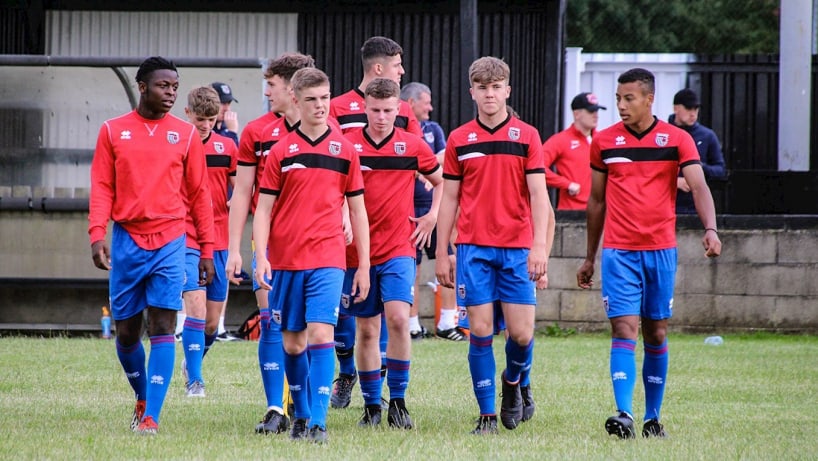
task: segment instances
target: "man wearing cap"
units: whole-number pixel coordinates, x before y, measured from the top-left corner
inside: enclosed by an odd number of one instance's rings
[[[220,82],[214,82],[210,85],[215,89],[219,96],[221,107],[216,124],[213,131],[221,135],[233,139],[237,146],[239,145],[238,132],[239,126],[236,112],[229,109],[232,102],[239,102],[234,96],[231,88],[228,84]]]
[[[701,159],[701,163],[706,179],[723,178],[726,173],[723,155],[719,141],[714,131],[698,123],[698,118],[700,103],[697,93],[691,89],[686,88],[677,92],[674,97],[673,104],[674,113],[668,117],[668,121],[685,130],[693,137]],[[677,187],[676,210],[677,214],[695,214],[696,212],[690,188],[680,171],[677,181]]]
[[[574,121],[567,129],[552,136],[545,142],[543,147],[546,170],[546,181],[548,186],[559,189],[557,209],[562,210],[585,210],[591,187],[590,150],[590,145],[598,123],[598,110],[607,108],[599,105],[597,96],[592,93],[584,92],[574,97],[571,104]]]

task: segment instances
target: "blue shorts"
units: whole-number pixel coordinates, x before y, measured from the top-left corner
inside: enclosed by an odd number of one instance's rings
[[[228,284],[226,274],[226,266],[227,250],[214,251],[213,261],[215,274],[211,283],[204,286],[199,285],[198,265],[200,260],[200,250],[186,248],[185,261],[185,275],[186,277],[183,292],[199,290],[206,290],[206,297],[207,301],[224,302],[227,298]]]
[[[112,318],[116,320],[124,320],[139,314],[148,306],[178,311],[182,309],[182,290],[184,285],[185,239],[184,235],[155,250],[146,250],[139,247],[124,228],[114,222],[112,234],[111,268],[109,276],[109,293]]]
[[[308,323],[323,323],[336,325],[339,311],[338,303],[341,293],[344,277],[344,271],[338,268],[320,268],[310,270],[294,271],[274,270],[272,274],[271,287],[268,298],[271,317],[271,322],[280,324],[282,330],[297,332],[305,330]]]
[[[501,303],[497,301],[493,302],[494,312],[494,334],[497,335],[507,328],[504,320],[504,316]],[[458,315],[457,326],[464,329],[470,329],[469,322],[466,306],[458,306]]]
[[[362,303],[350,303],[349,312],[355,317],[372,317],[384,313],[384,302],[395,301],[402,301],[412,305],[414,296],[414,283],[416,266],[413,258],[404,256],[394,258],[370,268],[370,293]],[[345,277],[344,294],[347,298],[347,303],[352,298],[350,292],[355,269],[349,269]]]
[[[601,265],[602,289],[601,287],[603,305],[609,319],[629,315],[658,320],[671,318],[677,263],[677,252],[676,248],[662,250],[636,251],[613,249],[603,249]]]
[[[528,267],[528,249],[518,248],[502,248],[460,244],[457,249],[456,286],[457,305],[474,306],[499,301],[515,304],[536,305],[536,291],[535,282],[529,280]]]
[[[258,283],[255,276],[256,266],[256,260],[255,251],[253,251],[253,255],[252,259],[251,268],[252,269],[251,276],[253,288],[253,292],[254,292],[260,289],[261,287]],[[270,284],[270,279],[265,277],[265,281],[269,284]]]

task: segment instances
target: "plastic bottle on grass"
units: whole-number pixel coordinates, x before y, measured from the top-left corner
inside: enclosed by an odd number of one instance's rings
[[[102,309],[101,325],[102,331],[102,338],[107,339],[111,339],[111,319],[110,312],[107,306],[103,306]]]
[[[704,342],[707,345],[719,346],[723,344],[723,338],[720,336],[710,336],[705,339]]]

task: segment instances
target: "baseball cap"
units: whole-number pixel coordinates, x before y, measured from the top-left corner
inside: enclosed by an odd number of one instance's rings
[[[219,96],[220,102],[222,103],[239,102],[233,95],[232,89],[228,84],[220,82],[214,82],[210,85],[215,89]]]
[[[583,92],[574,97],[571,103],[571,109],[573,110],[584,109],[588,111],[593,112],[600,110],[607,110],[606,107],[599,105],[597,96],[595,94],[587,92]]]
[[[677,92],[674,97],[673,102],[674,105],[683,105],[686,109],[698,108],[700,105],[700,101],[698,96],[694,90],[686,88]]]

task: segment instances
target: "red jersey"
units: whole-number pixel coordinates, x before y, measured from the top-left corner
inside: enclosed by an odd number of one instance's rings
[[[460,181],[460,214],[457,224],[458,235],[456,243],[505,248],[530,248],[533,240],[529,192],[526,179],[529,174],[544,174],[542,143],[536,129],[511,115],[492,130],[476,119],[468,122],[453,131],[448,138],[444,164],[444,179]]]
[[[693,140],[687,132],[671,124],[655,119],[654,123],[643,133],[635,133],[620,122],[600,132],[594,137],[591,147],[591,168],[607,174],[605,199],[607,207],[604,228],[603,247],[630,250],[656,250],[676,247],[675,225],[676,221],[675,204],[677,176],[680,168],[690,164],[700,163],[700,158]]]
[[[354,128],[361,128],[367,125],[367,117],[365,111],[365,94],[356,88],[332,99],[330,103],[330,117],[336,119],[341,129],[345,133]],[[403,129],[418,136],[422,137],[423,135],[421,127],[412,109],[406,101],[401,100],[398,114],[394,126]]]
[[[543,152],[547,185],[559,189],[558,210],[585,210],[591,189],[590,144],[591,137],[587,137],[583,134],[572,123],[570,127],[550,137],[543,146]],[[568,192],[568,188],[571,182],[580,184],[580,193],[572,197]],[[556,173],[551,169],[552,165],[557,168]]]
[[[346,268],[342,210],[344,198],[363,194],[363,187],[359,159],[352,144],[341,135],[340,131],[329,129],[315,141],[310,140],[298,128],[272,147],[261,183],[260,192],[277,196],[272,215],[272,225],[267,246],[272,270],[304,270],[329,267]]]
[[[89,204],[89,234],[91,243],[104,239],[109,218],[122,225],[139,247],[148,250],[155,250],[185,234],[185,223],[188,210],[185,198],[189,199],[191,214],[196,225],[198,241],[202,249],[202,257],[212,258],[214,238],[213,213],[207,181],[207,170],[201,140],[194,126],[169,113],[159,120],[144,119],[135,111],[104,122],[100,130],[91,167],[91,190]]]
[[[269,112],[249,122],[242,131],[238,150],[237,165],[256,168],[256,174],[253,193],[250,208],[251,214],[255,209],[258,198],[259,181],[263,172],[265,157],[262,156],[262,131],[267,125],[282,117],[274,112]]]
[[[228,250],[228,216],[229,210],[227,205],[230,177],[235,177],[236,169],[237,147],[231,138],[213,132],[203,143],[208,173],[208,185],[211,196],[213,209],[215,238],[214,251]],[[192,216],[188,213],[187,220],[187,238],[186,243],[188,248],[199,249],[195,227],[193,223]]]
[[[424,140],[410,133],[396,129],[380,143],[375,143],[362,128],[346,132],[345,137],[352,142],[359,156],[365,190],[364,199],[369,221],[370,241],[370,261],[372,265],[380,264],[399,256],[416,257],[416,250],[410,237],[416,225],[407,218],[414,215],[414,192],[416,171],[426,175],[434,173],[440,166],[433,152]],[[358,267],[357,254],[354,246],[350,244],[347,248],[347,267]]]

